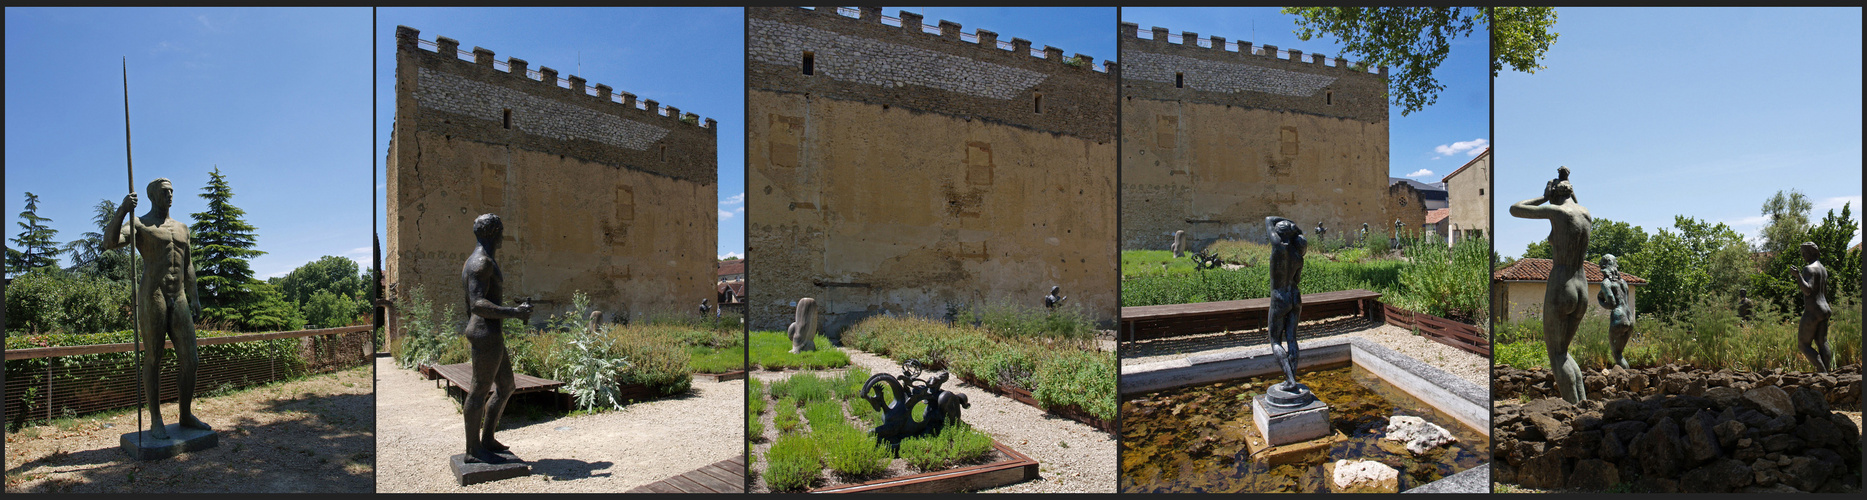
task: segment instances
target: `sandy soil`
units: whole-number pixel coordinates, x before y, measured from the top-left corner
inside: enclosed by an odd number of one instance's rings
[[[464,425],[456,400],[414,371],[397,368],[389,357],[377,359],[379,413],[376,421],[382,468],[375,486],[382,493],[429,492],[553,492],[618,493],[737,456],[743,452],[744,381],[712,382],[696,378],[691,394],[630,405],[621,410],[571,417],[557,416],[549,411],[519,408],[524,402],[509,404],[497,438],[532,465],[532,476],[458,487],[447,464],[450,456],[464,451]]]
[[[120,435],[137,429],[137,413],[131,411],[70,421],[63,425],[42,425],[6,435],[6,492],[85,492],[136,493],[223,492],[269,493],[280,492],[367,493],[374,490],[375,440],[373,436],[375,400],[371,394],[371,367],[365,366],[220,396],[196,397],[195,413],[220,432],[218,447],[157,461],[135,461],[118,448]],[[163,405],[164,418],[173,423],[178,407],[172,403]]]

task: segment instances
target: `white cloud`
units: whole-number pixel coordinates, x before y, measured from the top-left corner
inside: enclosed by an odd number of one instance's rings
[[[720,201],[720,205],[735,205],[744,203],[745,199],[745,195],[742,191],[742,193],[732,196]]]
[[[732,257],[743,259],[745,254],[737,252],[729,252],[727,253],[718,255],[717,258],[719,260],[723,260]]]
[[[1421,169],[1412,173],[1405,175],[1405,177],[1414,178],[1429,176],[1433,175],[1432,171],[1428,169]]]
[[[734,209],[733,211],[738,213],[742,213],[745,211],[745,207],[741,206]]]
[[[1439,159],[1445,156],[1450,156],[1463,153],[1469,156],[1475,156],[1484,150],[1488,145],[1488,140],[1483,138],[1479,138],[1469,141],[1460,141],[1445,145],[1435,146],[1434,151],[1439,155],[1432,159]]]
[[[1725,223],[1734,229],[1739,228],[1755,226],[1761,226],[1767,223],[1770,219],[1766,216],[1760,215],[1756,215],[1727,221]]]
[[[723,219],[732,217],[734,214],[731,212],[724,210],[718,210],[719,218]]]
[[[372,247],[359,247],[345,252],[340,256],[348,258],[356,262],[360,269],[369,269],[372,264],[373,255],[372,254]]]
[[[1852,196],[1831,197],[1814,203],[1811,215],[1812,222],[1818,222],[1821,216],[1825,216],[1826,210],[1840,210],[1844,205],[1850,205],[1850,210],[1858,220],[1861,211],[1862,203],[1862,196],[1856,195]]]

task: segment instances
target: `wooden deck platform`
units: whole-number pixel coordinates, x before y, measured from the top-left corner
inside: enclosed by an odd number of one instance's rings
[[[446,365],[424,365],[420,371],[426,377],[437,382],[437,387],[442,387],[443,382],[448,389],[465,391],[473,382],[471,362]],[[569,398],[559,394],[559,389],[566,383],[514,372],[515,394],[522,394],[534,392],[554,392],[554,401],[558,401],[562,409],[568,409],[566,405]]]
[[[1125,342],[1215,332],[1247,330],[1267,327],[1270,298],[1150,306],[1122,307],[1119,333]],[[1358,315],[1372,319],[1377,318],[1382,309],[1378,300],[1383,294],[1361,289],[1304,294],[1300,319],[1306,321],[1342,316]]]
[[[746,465],[745,456],[741,455],[727,460],[720,461],[686,473],[635,488],[625,493],[745,493],[745,475]]]

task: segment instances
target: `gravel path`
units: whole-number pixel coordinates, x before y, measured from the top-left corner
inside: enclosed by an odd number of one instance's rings
[[[1117,465],[1115,436],[1073,420],[1048,415],[1044,411],[1009,398],[993,394],[956,378],[946,383],[949,389],[966,393],[972,406],[964,411],[963,418],[969,424],[1018,451],[1039,461],[1040,479],[982,491],[1013,493],[1115,493]],[[853,362],[875,373],[899,373],[900,365],[893,360],[850,348],[843,348]]]
[[[1371,340],[1483,387],[1489,387],[1489,360],[1485,357],[1431,340],[1398,327],[1360,318],[1339,318],[1304,322],[1299,325],[1299,341],[1343,335],[1357,336]],[[1249,331],[1214,333],[1137,342],[1123,346],[1121,362],[1124,367],[1137,364],[1180,359],[1196,355],[1268,346],[1268,333],[1263,328]]]
[[[6,434],[6,492],[172,493],[227,492],[262,493],[303,492],[328,493],[368,493],[374,490],[375,443],[372,435],[375,401],[371,394],[371,368],[365,365],[342,371],[218,396],[198,396],[194,403],[196,414],[220,432],[218,447],[157,461],[135,461],[118,448],[120,436],[137,428],[136,411],[76,419],[61,425],[41,425]],[[163,404],[164,417],[172,423],[178,410],[176,403]]]
[[[461,452],[464,426],[456,400],[414,371],[397,368],[389,357],[377,359],[378,445],[382,467],[376,483],[377,492],[559,492],[618,493],[727,459],[743,452],[744,381],[712,382],[697,378],[689,395],[630,405],[621,410],[562,418],[545,411],[541,420],[527,419],[520,402],[509,405],[498,438],[516,454],[532,463],[533,476],[458,487],[447,464],[450,456]]]

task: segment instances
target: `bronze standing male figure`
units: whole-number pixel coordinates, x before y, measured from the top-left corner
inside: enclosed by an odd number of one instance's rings
[[[132,244],[144,261],[143,277],[136,292],[138,333],[141,337],[144,353],[141,369],[151,423],[148,436],[159,440],[170,439],[160,412],[160,366],[165,341],[172,341],[180,362],[178,381],[179,405],[179,426],[209,431],[210,427],[191,412],[199,360],[193,321],[200,310],[189,228],[168,216],[174,190],[168,178],[158,178],[148,184],[147,189],[154,205],[144,216],[124,218],[138,206],[138,196],[133,192],[126,196],[106,228],[105,250]]]
[[[467,308],[470,314],[463,333],[471,345],[473,379],[462,410],[465,419],[466,453],[465,461],[471,463],[503,463],[505,459],[496,454],[507,451],[508,447],[495,440],[494,435],[504,408],[515,388],[512,366],[505,346],[501,324],[504,318],[530,319],[532,306],[528,301],[516,307],[501,306],[502,278],[495,256],[503,235],[503,226],[499,216],[487,213],[475,219],[473,231],[478,244],[463,266],[462,276],[466,291]]]
[[[1277,388],[1301,395],[1295,375],[1300,353],[1297,343],[1297,333],[1302,301],[1300,283],[1307,243],[1295,221],[1273,216],[1265,218],[1271,241],[1270,272],[1272,297],[1269,309],[1269,334],[1273,352],[1279,360],[1287,380]]]

